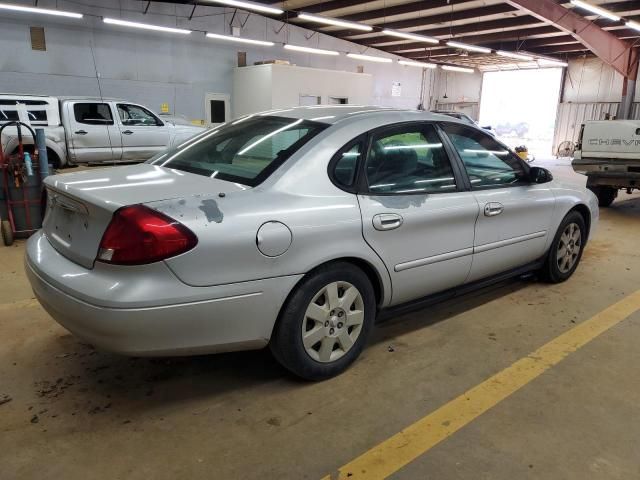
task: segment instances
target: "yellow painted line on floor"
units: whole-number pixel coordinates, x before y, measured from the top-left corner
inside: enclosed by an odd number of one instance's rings
[[[25,300],[21,300],[13,302],[5,303],[0,304],[0,311],[4,311],[16,309],[28,308],[38,306],[39,302],[35,299],[29,299]]]
[[[351,480],[364,479],[371,480],[384,479],[396,472],[536,378],[574,352],[626,318],[640,309],[640,289],[547,343],[532,353],[454,399],[340,468],[336,474],[327,476],[322,480],[339,479],[347,479]]]

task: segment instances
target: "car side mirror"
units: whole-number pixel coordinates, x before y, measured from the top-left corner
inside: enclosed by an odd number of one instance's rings
[[[541,184],[549,182],[553,180],[553,176],[550,171],[544,168],[540,167],[531,167],[529,171],[529,178],[532,183]]]

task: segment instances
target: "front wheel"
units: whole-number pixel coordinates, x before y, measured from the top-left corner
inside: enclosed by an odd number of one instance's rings
[[[298,376],[308,380],[321,380],[337,375],[349,367],[361,353],[374,323],[376,311],[376,306],[374,290],[366,274],[350,263],[340,262],[318,268],[308,275],[297,287],[284,306],[270,342],[270,347],[276,359],[286,368]]]
[[[586,227],[584,219],[580,213],[573,211],[567,214],[560,225],[549,250],[542,272],[544,279],[552,283],[558,283],[563,282],[569,278],[573,274],[577,267],[581,258],[586,240]]]

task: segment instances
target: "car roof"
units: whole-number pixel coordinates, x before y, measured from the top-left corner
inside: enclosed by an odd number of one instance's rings
[[[94,101],[98,102],[113,101],[127,101],[120,98],[105,97],[83,96],[61,96],[41,95],[33,94],[11,93],[0,93],[0,97],[5,98],[33,98],[49,100],[70,101]]]
[[[391,123],[395,121],[406,121],[408,117],[418,120],[427,120],[440,121],[445,120],[449,121],[453,118],[438,114],[426,111],[405,109],[399,109],[390,107],[359,105],[319,105],[317,106],[308,106],[276,109],[250,115],[251,116],[277,116],[295,119],[311,120],[331,124],[336,124],[347,120],[360,119],[374,117],[383,118]]]

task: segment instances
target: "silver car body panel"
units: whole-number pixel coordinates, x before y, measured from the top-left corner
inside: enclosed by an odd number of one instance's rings
[[[208,353],[262,347],[268,342],[281,304],[302,275],[290,276],[204,288],[193,288],[179,281],[163,262],[128,268],[125,275],[119,267],[99,263],[91,270],[76,264],[57,252],[42,232],[37,232],[27,242],[26,272],[36,296],[47,312],[63,326],[82,339],[110,351],[139,355],[174,355]]]
[[[557,180],[539,185],[423,195],[383,196],[353,195],[333,185],[326,170],[335,153],[354,138],[373,129],[390,124],[420,121],[456,121],[450,117],[421,112],[352,106],[295,108],[265,113],[312,120],[332,125],[309,141],[259,185],[252,187],[161,167],[163,156],[157,163],[65,174],[47,178],[46,185],[50,191],[89,211],[86,228],[80,215],[65,226],[50,208],[43,230],[28,241],[27,270],[37,296],[54,318],[71,331],[106,349],[139,354],[174,354],[258,347],[267,343],[284,300],[308,271],[331,260],[349,258],[369,267],[380,290],[379,307],[384,308],[462,284],[541,258],[546,252],[564,215],[578,204],[590,211],[592,229],[598,217],[597,199],[583,184]],[[114,211],[123,206],[142,203],[185,224],[198,238],[198,246],[185,253],[151,265],[125,267],[95,262],[99,243]],[[373,227],[375,215],[397,215],[403,219],[399,228],[381,232]],[[497,202],[505,209],[499,216],[484,217],[484,208]],[[63,239],[71,232],[71,241]]]

